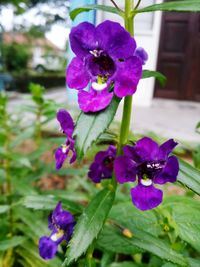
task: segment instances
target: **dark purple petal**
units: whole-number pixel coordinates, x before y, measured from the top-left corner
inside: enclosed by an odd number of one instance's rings
[[[122,183],[129,182],[134,182],[136,178],[137,170],[137,165],[128,157],[124,156],[120,156],[116,158],[114,162],[114,169],[117,181],[122,184]]]
[[[74,230],[75,222],[72,223],[67,226],[67,231],[65,233],[64,238],[67,242],[68,241],[70,240]]]
[[[117,96],[121,98],[129,95],[133,95],[137,89],[137,85],[141,77],[142,73],[142,65],[140,59],[137,57],[133,56],[123,62],[119,62],[117,66],[117,70],[115,74],[113,79],[115,80],[114,91]]]
[[[94,50],[98,45],[95,32],[95,27],[93,24],[86,22],[82,22],[84,23],[81,23],[75,27],[73,27],[71,31],[69,36],[71,48],[72,50],[76,55],[77,56],[82,58],[88,55],[90,51],[90,50]]]
[[[39,243],[39,253],[42,258],[46,260],[50,260],[50,259],[54,258],[57,251],[57,246],[56,242],[52,241],[50,237],[44,236],[40,238]]]
[[[138,184],[136,187],[131,189],[131,195],[133,204],[139,209],[143,211],[152,209],[158,206],[162,201],[163,196],[163,192],[159,189],[155,188],[153,185],[149,186],[143,186],[142,184]]]
[[[110,145],[106,151],[102,151],[98,152],[95,156],[95,160],[94,161],[98,162],[96,163],[100,163],[102,162],[108,157],[110,157],[115,158],[116,154],[116,147],[112,145]]]
[[[164,168],[153,180],[154,183],[160,184],[164,184],[168,182],[172,182],[171,183],[175,182],[179,171],[179,164],[177,158],[174,156],[170,156],[172,157],[169,157],[165,167]]]
[[[159,148],[159,156],[158,154],[159,159],[166,159],[167,157],[177,145],[178,143],[173,140],[174,139],[169,139],[169,140],[162,144]]]
[[[63,164],[67,157],[67,155],[68,154],[64,153],[63,154],[62,147],[59,147],[55,152],[56,168],[58,171],[63,165]]]
[[[69,137],[68,137],[66,145],[68,146],[68,148],[66,152],[67,156],[69,152],[69,155],[70,153],[71,158],[69,162],[71,164],[76,160],[77,156],[77,155],[74,145],[75,147],[75,140],[73,138]]]
[[[123,148],[123,152],[125,157],[126,156],[128,157],[137,163],[139,163],[143,161],[143,159],[141,159],[141,158],[137,153],[135,149],[135,146],[125,145]]]
[[[67,136],[71,136],[73,134],[74,128],[74,123],[72,118],[70,114],[66,110],[62,109],[60,109],[57,113],[57,120],[58,120],[63,131]]]
[[[66,78],[67,86],[71,88],[79,90],[85,88],[88,84],[90,80],[90,76],[85,67],[84,64],[83,60],[77,57],[74,57],[68,66],[66,73]]]
[[[74,218],[72,214],[69,212],[62,209],[62,205],[61,202],[59,202],[54,210],[52,214],[52,220],[55,224],[55,225],[59,226],[60,229],[65,230],[67,229],[68,225],[74,222]]]
[[[148,55],[146,51],[141,47],[138,47],[135,51],[134,55],[138,57],[141,61],[142,65],[146,65],[145,64],[148,59]]]
[[[125,29],[118,23],[111,21],[107,20],[97,26],[96,31],[96,36],[98,40],[99,48],[105,51],[112,57],[118,59],[125,59],[133,55],[136,47],[136,45],[135,41]]]
[[[135,152],[141,159],[141,161],[152,161],[156,159],[158,154],[159,148],[158,144],[150,138],[148,137],[144,137],[138,141],[134,147]]]
[[[94,161],[90,166],[88,174],[88,176],[94,183],[98,183],[101,182],[102,179],[107,179],[112,177],[113,167],[113,163],[116,156],[116,148],[113,146],[109,146],[107,150],[105,151],[101,151],[96,154]]]
[[[78,96],[78,101],[80,109],[85,112],[96,112],[105,109],[110,103],[112,99],[113,95],[113,93],[109,93],[107,89],[101,90],[103,91],[98,91],[94,90],[91,88],[89,92],[85,91],[79,91]]]
[[[87,70],[91,77],[93,77],[93,78],[98,76],[109,77],[113,76],[116,70],[116,66],[115,63],[111,57],[107,54],[102,51],[103,52],[99,52],[99,56],[90,55],[85,58],[85,66]]]

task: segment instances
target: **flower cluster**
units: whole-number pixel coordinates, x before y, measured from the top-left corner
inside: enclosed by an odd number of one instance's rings
[[[57,252],[58,246],[62,241],[69,241],[71,237],[75,223],[74,218],[71,213],[62,209],[62,206],[60,202],[59,202],[53,212],[49,215],[48,222],[48,227],[52,232],[50,236],[44,236],[40,238],[39,243],[39,253],[42,258],[46,260],[49,260],[53,258]]]
[[[114,170],[116,177],[118,183],[122,184],[128,182],[135,182],[137,178],[138,185],[130,190],[133,204],[140,210],[147,210],[155,208],[162,202],[163,192],[154,186],[154,184],[164,184],[168,182],[175,183],[179,169],[178,159],[174,156],[169,156],[169,155],[177,144],[174,140],[171,139],[159,146],[155,141],[147,137],[140,139],[134,146],[125,145],[123,148],[123,155],[116,157],[116,149],[110,146],[107,151],[102,151],[97,154],[94,161],[90,167],[88,175],[95,183],[99,182],[103,179],[107,178],[111,178],[113,169],[113,162],[114,164]]]
[[[124,28],[118,23],[107,20],[96,27],[93,24],[86,22],[81,23],[72,29],[70,35],[70,44],[75,56],[72,60],[67,69],[67,83],[68,87],[79,91],[78,96],[79,107],[85,112],[97,112],[107,107],[110,103],[114,94],[120,98],[134,94],[142,74],[142,66],[146,61],[148,57],[147,53],[141,48],[136,49],[136,42]],[[84,90],[89,84],[90,86],[89,91]]]

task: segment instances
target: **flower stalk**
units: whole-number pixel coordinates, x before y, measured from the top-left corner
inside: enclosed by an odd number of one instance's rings
[[[118,154],[119,156],[122,152],[122,147],[127,143],[130,126],[131,117],[132,107],[132,96],[126,96],[124,100],[123,112],[120,133],[118,149]],[[125,0],[125,16],[124,21],[126,30],[132,35],[130,36],[134,36],[134,16],[131,15],[133,7],[133,0]]]
[[[117,149],[117,155],[121,155],[123,146],[127,143],[129,133],[131,117],[132,109],[132,96],[126,96],[124,99],[124,104],[123,109],[122,120],[120,129],[119,142]],[[125,0],[125,11],[124,22],[126,30],[127,30],[133,38],[134,35],[134,16],[132,15],[133,5],[133,0]],[[113,171],[112,180],[112,185],[116,190],[117,184],[116,178],[114,173]]]

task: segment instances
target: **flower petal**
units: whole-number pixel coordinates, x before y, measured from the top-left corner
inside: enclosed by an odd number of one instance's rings
[[[124,156],[126,156],[130,158],[134,161],[138,163],[142,162],[141,161],[141,157],[138,155],[136,149],[135,151],[135,146],[125,145],[123,148],[123,152]]]
[[[166,159],[167,157],[177,145],[178,143],[173,140],[174,139],[169,139],[169,140],[162,144],[159,148],[159,156],[158,154],[159,159]]]
[[[123,62],[118,62],[117,66],[117,70],[115,74],[113,79],[115,80],[114,91],[117,96],[121,98],[125,96],[132,95],[134,94],[137,88],[137,85],[141,77],[142,73],[142,65],[140,59],[137,57],[133,56]]]
[[[92,24],[88,22],[84,22],[79,24],[75,27],[73,27],[71,31],[69,36],[71,48],[72,50],[76,55],[77,56],[82,58],[88,55],[90,50],[94,50],[98,44],[97,45],[97,40],[95,34],[95,26]]]
[[[137,168],[136,164],[128,157],[124,156],[118,156],[114,162],[114,169],[117,181],[118,181],[118,183],[122,184],[126,182],[134,182],[136,178]]]
[[[163,196],[163,192],[159,189],[155,188],[153,185],[149,186],[144,186],[140,184],[139,183],[136,187],[131,189],[131,195],[133,204],[139,209],[143,211],[152,209],[158,206],[162,201]]]
[[[116,65],[112,58],[108,55],[107,54],[102,52],[98,57],[94,57],[93,55],[90,55],[85,58],[85,67],[91,78],[96,79],[96,77],[100,75],[101,76],[107,77],[111,79],[116,70]]]
[[[52,215],[54,219],[56,225],[60,227],[59,228],[63,230],[67,230],[69,224],[73,223],[74,222],[74,218],[70,212],[63,210],[63,211],[55,215]]]
[[[60,146],[55,152],[56,168],[58,171],[63,165],[63,164],[67,157],[67,154],[62,152],[62,148]]]
[[[78,96],[78,101],[80,109],[85,112],[96,112],[105,109],[110,103],[112,99],[113,95],[113,93],[109,93],[107,89],[105,89],[101,91],[96,91],[91,88],[89,92],[85,91],[79,91]]]
[[[175,182],[179,171],[179,164],[177,158],[175,156],[171,156],[170,158],[169,156],[167,163],[165,167],[153,180],[154,183],[160,184],[164,184],[168,182],[172,182],[171,183]]]
[[[50,260],[50,259],[54,258],[57,251],[57,246],[56,242],[52,241],[50,237],[44,236],[40,238],[39,243],[39,253],[42,258],[46,260]]]
[[[136,43],[135,41],[125,29],[118,23],[111,21],[107,20],[97,26],[96,30],[96,34],[98,41],[99,47],[103,50],[107,52],[111,57],[118,59],[125,59],[133,55],[136,47]]]
[[[141,61],[142,65],[146,65],[145,64],[148,59],[148,55],[146,51],[141,47],[139,47],[135,50],[134,55],[137,56]]]
[[[149,137],[145,137],[136,142],[138,143],[134,146],[135,152],[138,156],[139,158],[140,156],[141,161],[149,161],[154,160],[156,159],[158,154],[159,148],[158,144],[150,138]]]
[[[113,168],[113,164],[116,154],[116,148],[113,146],[109,146],[107,150],[105,151],[101,151],[96,154],[94,161],[90,166],[88,174],[88,177],[95,183],[100,183],[102,179],[108,179],[112,177]]]
[[[66,75],[66,82],[69,88],[71,88],[79,90],[84,88],[88,85],[90,78],[88,73],[84,65],[84,64],[83,60],[77,57],[74,57],[70,63],[67,68]]]
[[[74,123],[72,118],[70,114],[66,110],[62,109],[60,109],[57,113],[57,120],[58,120],[63,131],[67,136],[71,136],[73,134],[74,128]]]

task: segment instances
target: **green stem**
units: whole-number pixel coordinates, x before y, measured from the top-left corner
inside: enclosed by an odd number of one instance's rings
[[[121,127],[120,132],[119,143],[118,150],[118,154],[119,156],[122,152],[122,148],[127,142],[129,133],[131,117],[132,107],[132,96],[126,96],[124,100],[124,104],[123,111]],[[125,19],[124,19],[126,31],[127,30],[133,37],[134,33],[134,16],[132,16],[133,2],[133,0],[125,0]]]
[[[93,257],[93,254],[95,246],[94,244],[95,240],[91,245],[87,251],[85,263],[85,267],[94,267],[95,265],[95,261]]]
[[[36,145],[37,143],[38,147],[41,143],[42,136],[41,127],[41,121],[42,111],[42,107],[39,105],[38,107],[36,119],[35,130]]]
[[[124,100],[123,112],[121,125],[119,138],[119,142],[117,151],[117,155],[121,155],[123,146],[127,143],[128,139],[129,132],[131,119],[132,107],[132,96],[126,96]],[[132,15],[133,7],[133,0],[125,0],[125,13],[124,22],[126,30],[133,36],[134,34],[134,16]],[[116,190],[117,184],[116,179],[114,174],[113,172],[112,181],[112,185]]]
[[[12,236],[13,228],[13,217],[11,205],[12,205],[12,188],[10,172],[10,159],[8,156],[4,161],[5,176],[6,184],[6,188],[7,202],[10,207],[8,216],[9,216],[10,229],[10,233]],[[5,109],[4,122],[5,122],[4,127],[7,133],[8,133],[4,146],[4,148],[6,152],[6,154],[9,154],[9,145],[11,137],[10,136],[10,131],[9,126],[7,122],[10,121]]]
[[[138,1],[134,9],[136,10],[139,6],[141,2],[141,0],[138,0]]]

